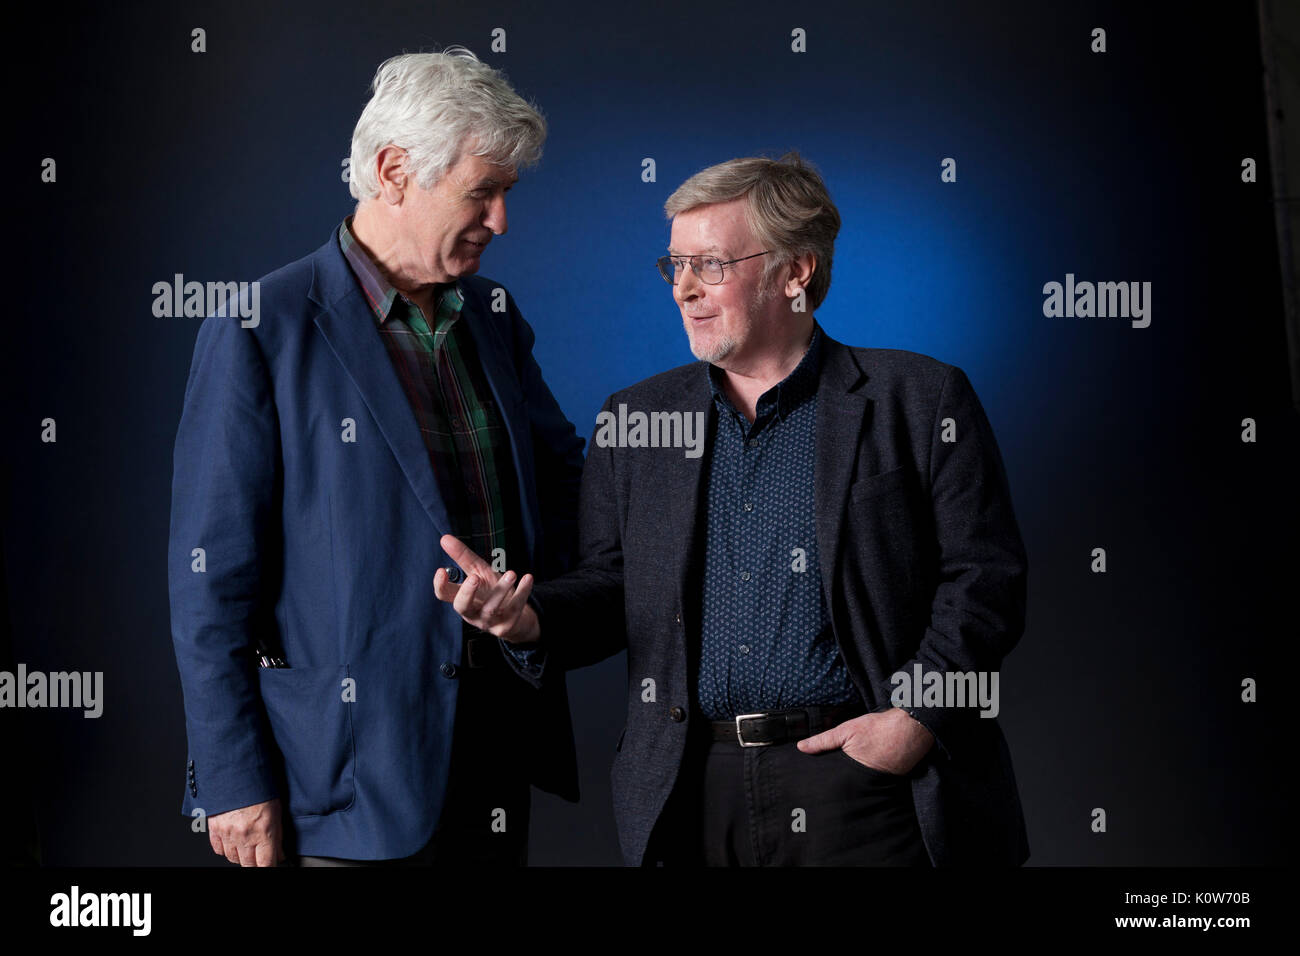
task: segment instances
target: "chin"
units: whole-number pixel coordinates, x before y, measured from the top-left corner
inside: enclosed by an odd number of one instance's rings
[[[735,342],[727,338],[717,338],[707,341],[701,342],[692,337],[688,337],[692,354],[698,359],[715,365],[732,353],[735,347]]]

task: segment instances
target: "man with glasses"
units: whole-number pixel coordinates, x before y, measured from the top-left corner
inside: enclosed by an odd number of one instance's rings
[[[469,621],[512,642],[529,642],[533,675],[539,682],[628,648],[627,723],[613,764],[612,783],[622,851],[627,864],[794,865],[1019,865],[1029,853],[1008,747],[995,720],[941,697],[894,698],[899,673],[928,686],[950,674],[993,673],[1024,630],[1026,559],[995,437],[968,378],[959,368],[910,351],[848,347],[829,337],[812,315],[828,294],[839,216],[819,175],[793,153],[779,160],[743,158],[708,168],[687,180],[665,203],[672,222],[669,254],[657,262],[672,291],[697,363],[660,374],[611,396],[603,408],[708,415],[707,455],[696,459],[658,442],[621,448],[594,441],[585,466],[580,514],[580,565],[566,576],[531,587],[497,575],[460,542],[444,538],[444,549],[477,580],[472,593],[437,574],[434,589]]]

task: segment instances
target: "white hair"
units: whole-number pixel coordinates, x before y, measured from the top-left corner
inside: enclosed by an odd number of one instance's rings
[[[379,195],[375,164],[378,152],[390,144],[407,151],[407,164],[420,188],[429,189],[469,150],[491,162],[519,169],[537,164],[548,128],[539,111],[515,92],[502,73],[486,65],[464,46],[450,46],[441,53],[412,53],[392,57],[380,65],[372,82],[373,96],[362,111],[352,136],[349,185],[352,196],[360,201]]]

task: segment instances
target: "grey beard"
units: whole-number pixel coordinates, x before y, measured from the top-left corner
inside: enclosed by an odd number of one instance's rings
[[[715,342],[711,349],[704,350],[702,346],[698,346],[692,336],[688,332],[688,338],[692,354],[699,360],[715,364],[733,351],[737,343],[730,337],[726,336],[722,337]]]

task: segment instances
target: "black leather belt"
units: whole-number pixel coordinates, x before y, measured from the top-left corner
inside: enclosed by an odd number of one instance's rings
[[[862,704],[850,703],[828,707],[818,706],[761,713],[737,715],[733,720],[711,722],[712,739],[736,742],[742,747],[766,746],[798,740],[824,731],[866,712]]]

